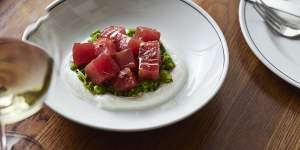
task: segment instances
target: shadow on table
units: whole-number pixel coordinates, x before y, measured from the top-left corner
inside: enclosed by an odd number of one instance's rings
[[[192,116],[176,124],[159,129],[141,132],[126,133],[108,132],[110,131],[93,130],[93,137],[88,143],[85,148],[86,150],[101,149],[126,150],[164,150],[187,149],[189,150],[198,149],[202,142],[206,141],[206,137],[210,135],[215,127],[214,121],[218,116],[217,112],[218,108],[212,108],[216,106],[208,104],[208,106],[204,108]]]

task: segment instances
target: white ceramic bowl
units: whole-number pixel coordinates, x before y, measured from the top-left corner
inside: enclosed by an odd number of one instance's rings
[[[118,112],[106,111],[97,107],[91,102],[80,98],[72,94],[72,90],[65,85],[61,78],[57,79],[50,92],[50,98],[45,102],[48,106],[61,115],[74,121],[95,128],[119,131],[135,131],[152,129],[168,125],[181,120],[195,112],[204,106],[217,92],[221,86],[225,78],[228,68],[228,61],[229,61],[227,44],[221,31],[212,18],[202,9],[192,2],[181,0],[87,0],[69,0],[67,1],[57,1],[53,3],[48,7],[49,13],[27,28],[24,33],[23,40],[33,43],[43,48],[47,48],[57,49],[60,54],[52,57],[58,58],[56,65],[60,65],[62,61],[70,51],[74,42],[86,40],[90,33],[96,29],[102,29],[107,26],[112,25],[122,25],[131,28],[141,25],[158,29],[162,35],[162,40],[170,53],[173,53],[185,63],[188,74],[187,80],[185,84],[175,97],[162,105],[147,110],[125,111]]]

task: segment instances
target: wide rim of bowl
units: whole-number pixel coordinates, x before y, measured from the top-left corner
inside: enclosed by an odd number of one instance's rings
[[[248,28],[248,24],[246,18],[247,17],[246,12],[246,6],[247,2],[245,0],[241,0],[239,6],[239,17],[240,27],[242,31],[244,37],[251,50],[264,65],[270,70],[285,81],[298,88],[300,88],[300,81],[298,81],[294,79],[287,74],[282,71],[278,68],[264,55],[263,54],[261,49],[257,46],[252,37]]]
[[[210,15],[202,8],[191,0],[179,0],[189,6],[196,11],[205,18],[212,27],[217,34],[221,44],[222,44],[223,54],[224,60],[223,64],[222,73],[218,79],[220,81],[214,86],[216,87],[212,90],[213,92],[208,97],[205,103],[202,105],[191,111],[182,116],[175,119],[159,125],[146,127],[141,127],[133,129],[122,129],[100,126],[96,126],[77,120],[62,113],[58,110],[56,108],[52,107],[46,103],[47,106],[51,109],[59,114],[65,118],[77,123],[90,127],[97,129],[99,129],[118,132],[132,132],[145,131],[152,130],[160,128],[174,124],[180,121],[185,119],[201,109],[202,108],[216,95],[222,86],[226,78],[227,72],[228,74],[229,64],[229,55],[228,46],[225,38],[223,34],[223,33],[218,25]],[[22,37],[22,40],[31,44],[36,45],[37,45],[27,40],[32,33],[37,30],[40,25],[41,24],[46,20],[48,19],[48,15],[44,15],[46,16],[41,17],[38,21],[28,26],[25,30]],[[49,12],[55,10],[54,8],[66,0],[56,0],[48,6],[47,5],[46,10]]]

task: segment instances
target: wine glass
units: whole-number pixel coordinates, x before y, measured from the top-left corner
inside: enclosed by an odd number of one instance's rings
[[[8,38],[0,38],[0,117],[1,131],[1,150],[8,150],[12,149],[16,150],[20,149],[24,150],[28,149],[33,150],[43,149],[43,147],[36,141],[32,138],[28,136],[16,133],[5,133],[5,125],[20,121],[29,117],[40,110],[43,105],[43,101],[47,98],[47,94],[51,86],[55,71],[53,56],[55,56],[55,50],[44,50],[38,47],[19,40]]]

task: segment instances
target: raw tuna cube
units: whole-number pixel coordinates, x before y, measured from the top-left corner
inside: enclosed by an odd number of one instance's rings
[[[128,44],[128,48],[131,49],[135,56],[137,56],[139,52],[140,45],[143,41],[136,38],[131,38],[131,39]]]
[[[149,28],[145,27],[137,27],[137,29],[134,37],[138,38],[139,39],[144,41],[145,42],[158,40],[159,42],[160,38],[160,32],[154,29]]]
[[[121,91],[127,91],[137,86],[138,82],[136,77],[132,71],[131,72],[130,68],[124,68],[124,69],[120,71],[114,83],[114,85],[113,85],[116,90]]]
[[[122,34],[120,34],[120,33],[116,35],[114,39],[115,39],[115,42],[118,48],[118,50],[131,49],[136,57],[138,54],[139,49],[140,45],[142,42],[142,41],[136,38],[132,38],[126,35]]]
[[[75,43],[73,46],[73,59],[74,63],[78,66],[84,66],[91,62],[93,59],[97,57],[94,46],[92,43]]]
[[[104,82],[110,80],[115,77],[120,70],[118,65],[111,56],[110,56],[106,54],[102,53],[95,59],[86,66],[84,70],[90,78],[94,84],[100,85]]]
[[[160,43],[157,41],[151,41],[149,42],[145,42],[141,44],[139,51],[139,70],[138,75],[139,73],[139,78],[149,80],[157,80],[159,77],[159,73],[160,55]]]
[[[120,50],[128,49],[128,43],[130,42],[131,38],[131,37],[125,35],[121,37],[117,40],[116,39],[116,44],[119,50]]]
[[[153,63],[149,64],[145,63],[141,63],[139,66],[139,70],[138,74],[140,79],[145,80],[157,80],[159,77],[159,64],[157,63]]]
[[[91,79],[93,83],[99,85],[105,80],[103,76],[97,69],[96,66],[93,61],[87,65],[84,69],[89,78]]]
[[[129,37],[127,35],[120,32],[114,32],[109,38],[113,40],[117,43],[123,39]]]
[[[101,33],[101,37],[108,38],[110,38],[112,34],[119,33],[126,34],[126,32],[125,27],[121,26],[112,26],[105,28]]]
[[[115,44],[114,41],[107,38],[99,38],[98,40],[94,42],[95,47],[97,56],[101,54],[102,53],[104,53],[108,55],[114,55],[112,54],[116,53],[116,51],[117,49]]]
[[[135,68],[137,67],[135,59],[133,52],[129,49],[125,49],[127,50],[123,50],[114,54],[113,56],[121,69],[128,67],[129,68]]]

